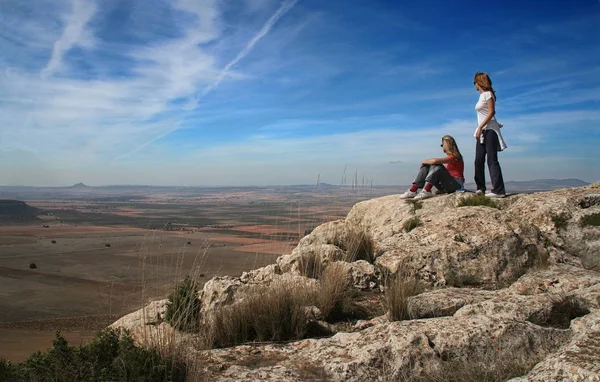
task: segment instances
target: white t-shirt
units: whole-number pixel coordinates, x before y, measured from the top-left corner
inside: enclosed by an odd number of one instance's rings
[[[489,108],[487,102],[490,98],[494,98],[490,91],[486,91],[481,93],[478,101],[476,104],[475,108],[477,112],[478,121],[478,125],[481,125],[482,121],[486,118],[489,113]],[[494,115],[491,119],[486,126],[483,127],[484,130],[487,126],[493,124],[491,123],[497,124],[497,122]]]

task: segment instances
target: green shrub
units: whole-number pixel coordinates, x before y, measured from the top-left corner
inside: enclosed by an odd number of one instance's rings
[[[422,224],[421,219],[417,216],[415,216],[410,218],[403,223],[403,228],[406,232],[410,232],[411,231],[417,227]]]
[[[470,206],[484,206],[494,208],[499,208],[494,201],[483,194],[478,194],[468,197],[460,197],[458,205],[459,207]]]
[[[176,286],[174,291],[169,296],[166,309],[165,318],[173,327],[179,330],[190,332],[197,331],[200,323],[201,307],[200,301],[198,298],[198,284],[188,276],[181,283]]]
[[[0,381],[54,381],[59,382],[82,381],[156,381],[185,381],[186,369],[184,365],[169,357],[162,357],[157,350],[146,349],[136,346],[129,333],[111,329],[107,329],[98,333],[91,343],[81,346],[71,346],[58,332],[51,348],[46,353],[36,352],[25,361],[17,365],[12,365],[7,362],[0,362]]]
[[[582,217],[581,221],[581,225],[584,226],[596,226],[594,227],[600,226],[600,213],[595,213],[587,215],[586,215]]]
[[[464,236],[463,238],[462,234],[459,234],[455,235],[454,239],[456,242],[460,242],[464,243],[465,241]]]

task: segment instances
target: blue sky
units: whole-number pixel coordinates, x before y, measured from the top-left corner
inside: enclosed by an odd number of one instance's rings
[[[471,82],[476,71],[489,72],[498,95],[497,116],[509,148],[499,156],[506,181],[545,178],[579,178],[590,182],[600,180],[600,43],[600,2],[596,0],[552,1],[482,1],[270,0],[53,0],[0,1],[0,185],[135,184],[174,185],[258,185],[315,183],[319,174],[321,181],[339,184],[345,168],[379,184],[409,184],[422,159],[442,155],[439,145],[442,135],[454,135],[465,158],[467,181],[473,178],[474,132],[477,122],[474,107],[478,97]]]

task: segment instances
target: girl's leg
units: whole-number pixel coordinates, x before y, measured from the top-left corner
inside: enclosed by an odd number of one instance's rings
[[[429,172],[430,172],[430,165],[425,165],[420,168],[418,173],[414,181],[413,182],[413,186],[410,190],[414,192],[419,188],[423,188],[425,186],[426,178],[427,177]],[[414,190],[412,189],[415,188]]]
[[[486,132],[485,143],[487,154],[487,163],[492,185],[492,191],[494,194],[505,195],[505,189],[502,172],[498,160],[498,153],[499,141],[497,133],[491,130]]]
[[[475,174],[474,179],[476,184],[477,190],[482,190],[480,191],[485,192],[486,188],[485,179],[485,165],[486,149],[487,137],[484,137],[484,144],[481,144],[478,139],[476,142],[475,159],[474,164],[475,170]],[[485,129],[482,133],[483,134],[487,133]]]

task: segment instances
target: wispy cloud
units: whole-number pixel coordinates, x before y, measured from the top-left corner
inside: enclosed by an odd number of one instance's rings
[[[82,47],[90,47],[93,43],[93,39],[86,27],[87,24],[93,16],[95,11],[96,7],[93,3],[86,0],[72,0],[72,12],[68,18],[62,35],[59,40],[54,43],[51,57],[48,63],[42,71],[42,76],[47,76],[52,74],[58,70],[62,64],[63,56],[66,53],[72,48],[77,46]]]
[[[213,91],[216,90],[223,80],[230,75],[232,68],[248,55],[257,43],[266,36],[278,20],[293,8],[298,0],[286,0],[272,16],[267,21],[257,33],[252,38],[246,45],[218,74],[214,82],[206,86],[199,95],[195,97],[193,101],[188,103],[188,108],[193,109],[198,103],[203,98]],[[132,150],[113,159],[113,163],[130,155],[135,153],[153,143],[165,137],[181,128],[181,122],[177,122],[175,126],[138,146]]]

